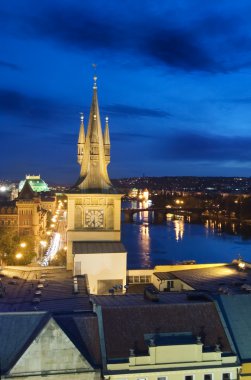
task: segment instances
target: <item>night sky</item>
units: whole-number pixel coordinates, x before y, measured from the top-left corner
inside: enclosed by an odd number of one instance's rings
[[[251,0],[178,0],[174,1],[152,0],[82,0],[76,1],[52,0],[34,1],[7,0],[0,3],[0,128],[1,132],[0,155],[0,178],[21,179],[27,174],[40,174],[46,182],[73,184],[79,175],[79,167],[76,161],[76,146],[79,128],[79,113],[84,111],[86,127],[92,97],[93,75],[92,63],[97,63],[98,93],[102,121],[108,114],[111,137],[111,161],[109,172],[111,178],[138,176],[190,175],[223,176],[251,176]]]

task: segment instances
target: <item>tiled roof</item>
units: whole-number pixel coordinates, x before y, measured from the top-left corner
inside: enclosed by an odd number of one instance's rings
[[[202,303],[161,305],[153,304],[145,306],[116,307],[102,307],[107,354],[108,359],[123,358],[128,357],[129,349],[134,348],[136,354],[142,354],[147,352],[147,344],[144,340],[144,334],[175,333],[186,332],[190,332],[195,336],[201,336],[203,342],[206,346],[215,347],[216,344],[220,344],[222,351],[227,352],[231,351],[229,343],[214,304],[209,302],[208,303],[200,302]]]
[[[126,252],[124,245],[120,242],[82,242],[74,241],[73,244],[73,254],[84,254],[107,253],[117,253]]]

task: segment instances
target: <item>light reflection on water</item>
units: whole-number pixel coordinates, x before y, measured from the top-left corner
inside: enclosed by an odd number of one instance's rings
[[[139,227],[139,237],[138,235],[140,250],[140,254],[142,262],[145,265],[143,266],[149,267],[150,265],[150,243],[149,224],[147,223],[145,223],[140,226]]]
[[[246,260],[251,262],[251,226],[242,234],[240,226],[234,223],[218,222],[211,220],[207,220],[202,223],[193,223],[188,218],[182,217],[176,218],[170,214],[162,224],[155,224],[148,220],[148,211],[143,211],[134,216],[134,223],[122,223],[122,240],[128,252],[128,268],[148,268],[157,265],[161,265],[191,260],[196,260],[196,263],[229,262],[241,255]]]

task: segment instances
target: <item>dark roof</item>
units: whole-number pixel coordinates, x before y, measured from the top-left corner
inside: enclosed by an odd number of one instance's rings
[[[86,359],[95,367],[101,366],[101,359],[99,337],[98,325],[97,316],[92,313],[75,313],[77,314],[63,315],[55,315],[54,318],[59,325]]]
[[[1,373],[5,373],[7,371],[12,367],[25,351],[41,330],[48,321],[50,317],[48,313],[42,312],[29,312],[27,313],[0,313],[0,343]]]
[[[1,272],[5,276],[1,278],[1,282],[5,291],[2,298],[0,298],[0,311],[32,311],[37,310],[44,311],[57,312],[79,310],[91,310],[85,282],[85,278],[81,277],[78,278],[79,291],[77,295],[73,293],[73,285],[72,272],[63,268],[55,267],[23,267],[5,267]],[[43,274],[44,285],[40,299],[41,299],[38,305],[34,305],[32,301],[35,296],[36,291],[42,275]],[[15,285],[9,283],[13,276],[18,276],[18,279],[15,279]]]
[[[20,193],[18,197],[18,199],[33,199],[35,195],[35,193],[32,188],[28,180],[26,180]]]
[[[73,254],[82,254],[109,253],[117,253],[126,252],[124,245],[120,242],[88,242],[74,241],[73,244]]]
[[[145,298],[144,295],[144,290],[142,290],[141,293],[128,293],[128,290],[126,295],[116,295],[118,294],[107,296],[99,296],[91,295],[90,298],[93,303],[106,307],[120,307],[125,306],[123,307],[138,306],[146,306],[153,303],[152,301]],[[186,293],[180,292],[162,292],[158,294],[159,298],[158,304],[173,304],[186,303],[190,302]],[[145,287],[149,287],[149,284],[145,285],[141,285]],[[207,301],[211,303],[211,299]],[[201,299],[198,300],[201,302]]]
[[[178,278],[171,272],[156,272],[152,274],[154,275],[158,278],[163,281],[164,280],[173,280]]]
[[[241,360],[244,361],[251,360],[251,344],[250,346],[251,338],[251,294],[244,294],[242,295],[224,296],[220,296],[219,303],[224,315],[225,319],[227,320],[227,324]]]
[[[50,313],[44,312],[29,312],[15,313],[0,313],[0,343],[1,373],[5,373],[9,371],[17,361],[23,354],[52,317]],[[53,316],[58,325],[87,360],[96,367],[101,365],[101,359],[99,347],[99,338],[97,317],[92,313],[75,313],[67,315],[57,315]]]
[[[129,349],[134,348],[136,354],[143,354],[147,352],[147,343],[144,339],[144,334],[154,334],[157,336],[161,333],[175,333],[190,332],[195,336],[201,336],[203,342],[205,346],[215,347],[216,344],[220,344],[223,352],[230,352],[231,348],[226,336],[225,332],[214,304],[209,302],[207,303],[201,302],[202,303],[160,305],[154,304],[145,306],[117,307],[102,307],[104,327],[107,355],[108,359],[123,358],[128,357]]]

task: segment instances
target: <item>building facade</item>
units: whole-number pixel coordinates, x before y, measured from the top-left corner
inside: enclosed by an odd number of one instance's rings
[[[39,241],[45,237],[48,220],[48,216],[55,211],[56,205],[56,198],[51,196],[42,195],[39,190],[45,187],[37,186],[35,192],[30,184],[31,178],[26,179],[21,187],[21,190],[16,200],[2,203],[0,206],[0,226],[15,229],[19,236],[33,236],[35,243],[35,250],[38,254],[39,248]],[[40,178],[38,183],[43,185],[43,182]]]

